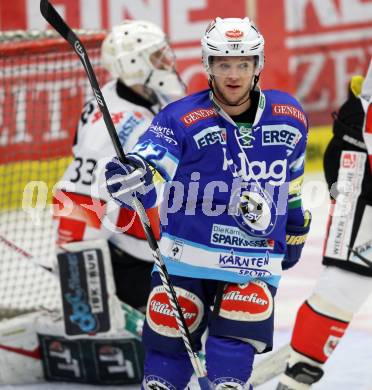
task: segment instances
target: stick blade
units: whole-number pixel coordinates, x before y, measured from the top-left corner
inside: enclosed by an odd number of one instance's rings
[[[48,0],[41,0],[40,3],[40,11],[44,18],[47,20],[47,16],[49,11],[50,4],[49,4]]]
[[[71,38],[77,39],[72,31],[58,13],[48,0],[40,0],[40,11],[42,15],[49,24],[66,40],[71,44],[73,44]]]

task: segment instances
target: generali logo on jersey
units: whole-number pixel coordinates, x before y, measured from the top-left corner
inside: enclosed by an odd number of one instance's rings
[[[169,337],[179,337],[178,325],[173,310],[163,286],[157,286],[152,291],[149,298],[149,302],[146,315],[147,321],[151,329],[157,333]],[[204,312],[202,301],[194,294],[184,289],[175,286],[177,297],[183,313],[184,318],[191,333],[198,327],[202,319]]]
[[[244,35],[243,31],[236,29],[232,30],[229,30],[225,32],[225,36],[228,38],[232,40],[240,40]]]
[[[293,105],[283,104],[272,104],[272,115],[277,116],[289,116],[298,120],[303,123],[306,128],[307,126],[307,121],[306,117],[303,112],[294,106]]]
[[[228,285],[223,294],[220,311],[220,316],[229,319],[241,321],[261,321],[269,318],[273,310],[273,299],[266,283],[259,281],[251,281],[250,283],[241,285],[233,284]]]
[[[181,121],[188,127],[194,124],[200,120],[201,120],[213,117],[217,117],[218,115],[217,111],[213,108],[208,109],[202,108],[201,108],[190,112],[181,117]]]

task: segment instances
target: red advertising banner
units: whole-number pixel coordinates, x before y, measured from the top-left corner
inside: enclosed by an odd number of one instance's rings
[[[321,125],[331,123],[331,112],[338,108],[346,97],[348,82],[353,74],[365,74],[372,54],[372,0],[309,0],[305,1],[291,0],[281,0],[275,1],[275,13],[273,9],[273,2],[269,0],[259,0],[257,4],[258,25],[266,40],[266,63],[263,75],[264,85],[271,88],[279,88],[292,90],[303,105],[310,118],[310,126]]]
[[[88,79],[79,59],[62,38],[39,41],[36,45],[33,41],[18,43],[0,44],[0,164],[10,163],[30,160],[34,161],[58,158],[70,155],[77,124],[84,104],[91,95],[91,90]],[[105,34],[97,34],[82,38],[89,54],[97,75],[102,85],[108,80],[108,74],[99,66],[100,56],[100,47]]]
[[[51,0],[71,26],[92,29],[103,29],[119,23],[124,18],[146,19],[156,22],[168,33],[178,59],[178,68],[188,87],[190,93],[207,86],[206,79],[201,63],[200,39],[209,21],[217,16],[228,17],[249,15],[255,14],[256,22],[265,39],[266,64],[261,77],[261,85],[265,88],[282,89],[296,94],[309,116],[311,125],[322,125],[331,123],[330,113],[339,106],[346,96],[347,84],[352,74],[365,72],[372,52],[372,0],[278,0],[274,2],[270,0],[235,0],[233,7],[230,0],[195,0],[191,2],[174,0]],[[0,29],[47,29],[46,23],[40,15],[39,0],[14,0],[0,4]]]

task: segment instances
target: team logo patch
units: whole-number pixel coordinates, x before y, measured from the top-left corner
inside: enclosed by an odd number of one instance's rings
[[[218,115],[217,111],[213,108],[205,109],[206,108],[202,108],[195,110],[188,113],[181,117],[181,121],[188,127],[192,125],[201,120],[206,119],[213,117],[217,117]]]
[[[332,354],[340,340],[340,337],[334,336],[335,335],[330,335],[327,340],[324,346],[323,351],[324,355],[328,357]]]
[[[171,337],[181,337],[173,310],[163,286],[157,286],[152,291],[149,298],[149,302],[147,309],[146,319],[151,329],[155,332],[164,336]],[[202,319],[204,312],[203,303],[196,295],[184,289],[177,287],[175,287],[176,294],[184,316],[187,325],[191,334],[198,327]]]
[[[277,212],[275,204],[270,199],[268,195],[263,192],[263,190],[255,192],[252,187],[252,191],[248,190],[243,190],[238,198],[234,195],[233,199],[239,199],[239,201],[235,208],[233,215],[234,219],[243,230],[256,237],[265,237],[271,233],[275,226],[277,218]]]
[[[237,390],[242,390],[244,389],[244,385],[245,383],[240,380],[236,378],[227,377],[223,377],[215,380],[213,383],[215,390],[224,390],[228,389]]]
[[[237,140],[243,149],[247,148],[251,148],[253,147],[252,143],[255,139],[256,138],[252,135],[253,131],[252,126],[247,126],[241,125],[237,130]]]
[[[257,280],[244,284],[229,284],[224,291],[220,309],[220,316],[227,319],[242,321],[262,321],[267,319],[271,316],[273,309],[273,298],[265,282]]]
[[[160,377],[153,375],[147,375],[149,376],[145,376],[144,380],[145,384],[145,389],[158,390],[177,390],[174,386],[164,379]]]
[[[307,120],[305,115],[301,110],[296,107],[292,105],[286,104],[272,104],[272,115],[277,116],[288,116],[296,119],[302,123],[303,123],[306,128],[307,126]]]

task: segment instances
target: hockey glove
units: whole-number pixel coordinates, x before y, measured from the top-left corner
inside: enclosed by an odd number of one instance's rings
[[[144,160],[137,156],[127,156],[128,162],[124,164],[116,157],[107,163],[105,173],[107,189],[113,199],[123,207],[131,208],[133,198],[136,197],[140,198],[141,196],[146,194],[153,188],[152,179],[152,174],[150,168]]]
[[[311,220],[311,214],[309,210],[305,210],[305,221],[304,226],[286,225],[286,239],[287,247],[284,259],[282,263],[282,269],[286,270],[292,267],[299,261],[301,254],[303,248],[310,228]]]

